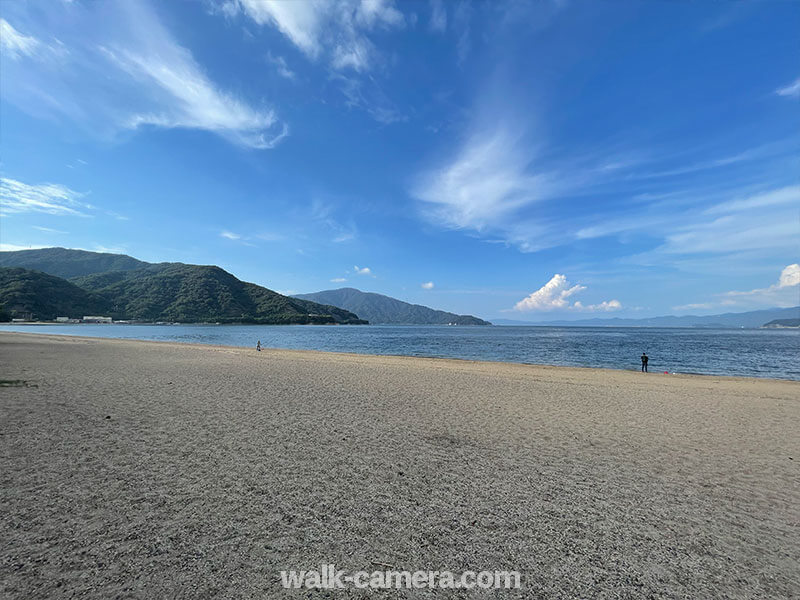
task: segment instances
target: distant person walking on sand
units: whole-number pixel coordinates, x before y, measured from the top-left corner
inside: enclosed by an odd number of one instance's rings
[[[643,372],[648,372],[648,365],[649,357],[645,354],[647,353],[643,353],[641,357],[641,361],[642,365],[641,370]]]
[[[260,352],[261,350],[261,343],[259,339],[256,346],[256,350]]]

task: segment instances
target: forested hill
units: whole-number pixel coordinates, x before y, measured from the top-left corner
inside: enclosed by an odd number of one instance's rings
[[[7,320],[14,318],[52,320],[59,316],[78,318],[88,315],[105,314],[110,310],[110,304],[107,299],[79,287],[61,278],[37,271],[18,268],[0,267],[0,311]]]
[[[2,252],[2,264],[21,262],[38,265],[41,271],[3,266],[3,284],[0,290],[0,305],[10,317],[49,320],[57,316],[79,317],[91,314],[111,316],[118,320],[282,324],[365,323],[356,314],[340,308],[286,296],[252,283],[243,282],[219,267],[171,263],[150,264],[128,256],[59,249]],[[81,273],[69,280],[56,276],[58,272]],[[104,272],[94,270],[109,265],[113,268]]]
[[[476,325],[491,325],[491,323],[470,315],[460,315],[406,302],[376,293],[365,292],[352,288],[342,288],[313,293],[296,295],[295,297],[336,306],[354,312],[371,323],[402,324],[443,324]]]

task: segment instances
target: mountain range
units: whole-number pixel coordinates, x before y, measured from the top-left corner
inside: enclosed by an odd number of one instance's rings
[[[359,324],[367,322],[347,310],[286,296],[255,284],[243,282],[219,267],[176,263],[147,263],[128,256],[57,248],[0,253],[0,304],[8,317],[41,320],[50,320],[58,316],[79,317],[98,314],[110,316],[117,320],[282,324]]]
[[[788,308],[776,308],[737,313],[729,313],[701,316],[688,315],[684,316],[663,316],[639,319],[621,318],[595,318],[570,321],[560,320],[534,322],[500,319],[496,320],[495,324],[500,325],[572,326],[593,327],[697,327],[720,328],[758,328],[773,320],[780,319],[790,319],[800,317],[800,306]]]
[[[460,315],[406,302],[380,294],[362,291],[352,288],[342,288],[312,293],[296,295],[294,297],[339,307],[355,313],[374,324],[433,324],[482,325],[491,325],[491,323],[470,315]]]

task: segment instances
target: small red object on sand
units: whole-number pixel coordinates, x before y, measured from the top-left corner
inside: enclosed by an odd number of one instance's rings
[[[668,371],[665,371],[664,374],[668,374]]]

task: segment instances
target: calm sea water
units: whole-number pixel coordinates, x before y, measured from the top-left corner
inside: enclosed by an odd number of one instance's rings
[[[254,347],[258,339],[266,347],[374,354],[438,357],[555,365],[632,369],[640,369],[639,357],[644,350],[650,357],[650,371],[765,377],[800,380],[800,330],[663,329],[659,328],[584,328],[513,326],[474,327],[464,326],[275,326],[253,325],[123,325],[81,324],[71,325],[0,326],[0,331],[10,331],[237,346]]]

